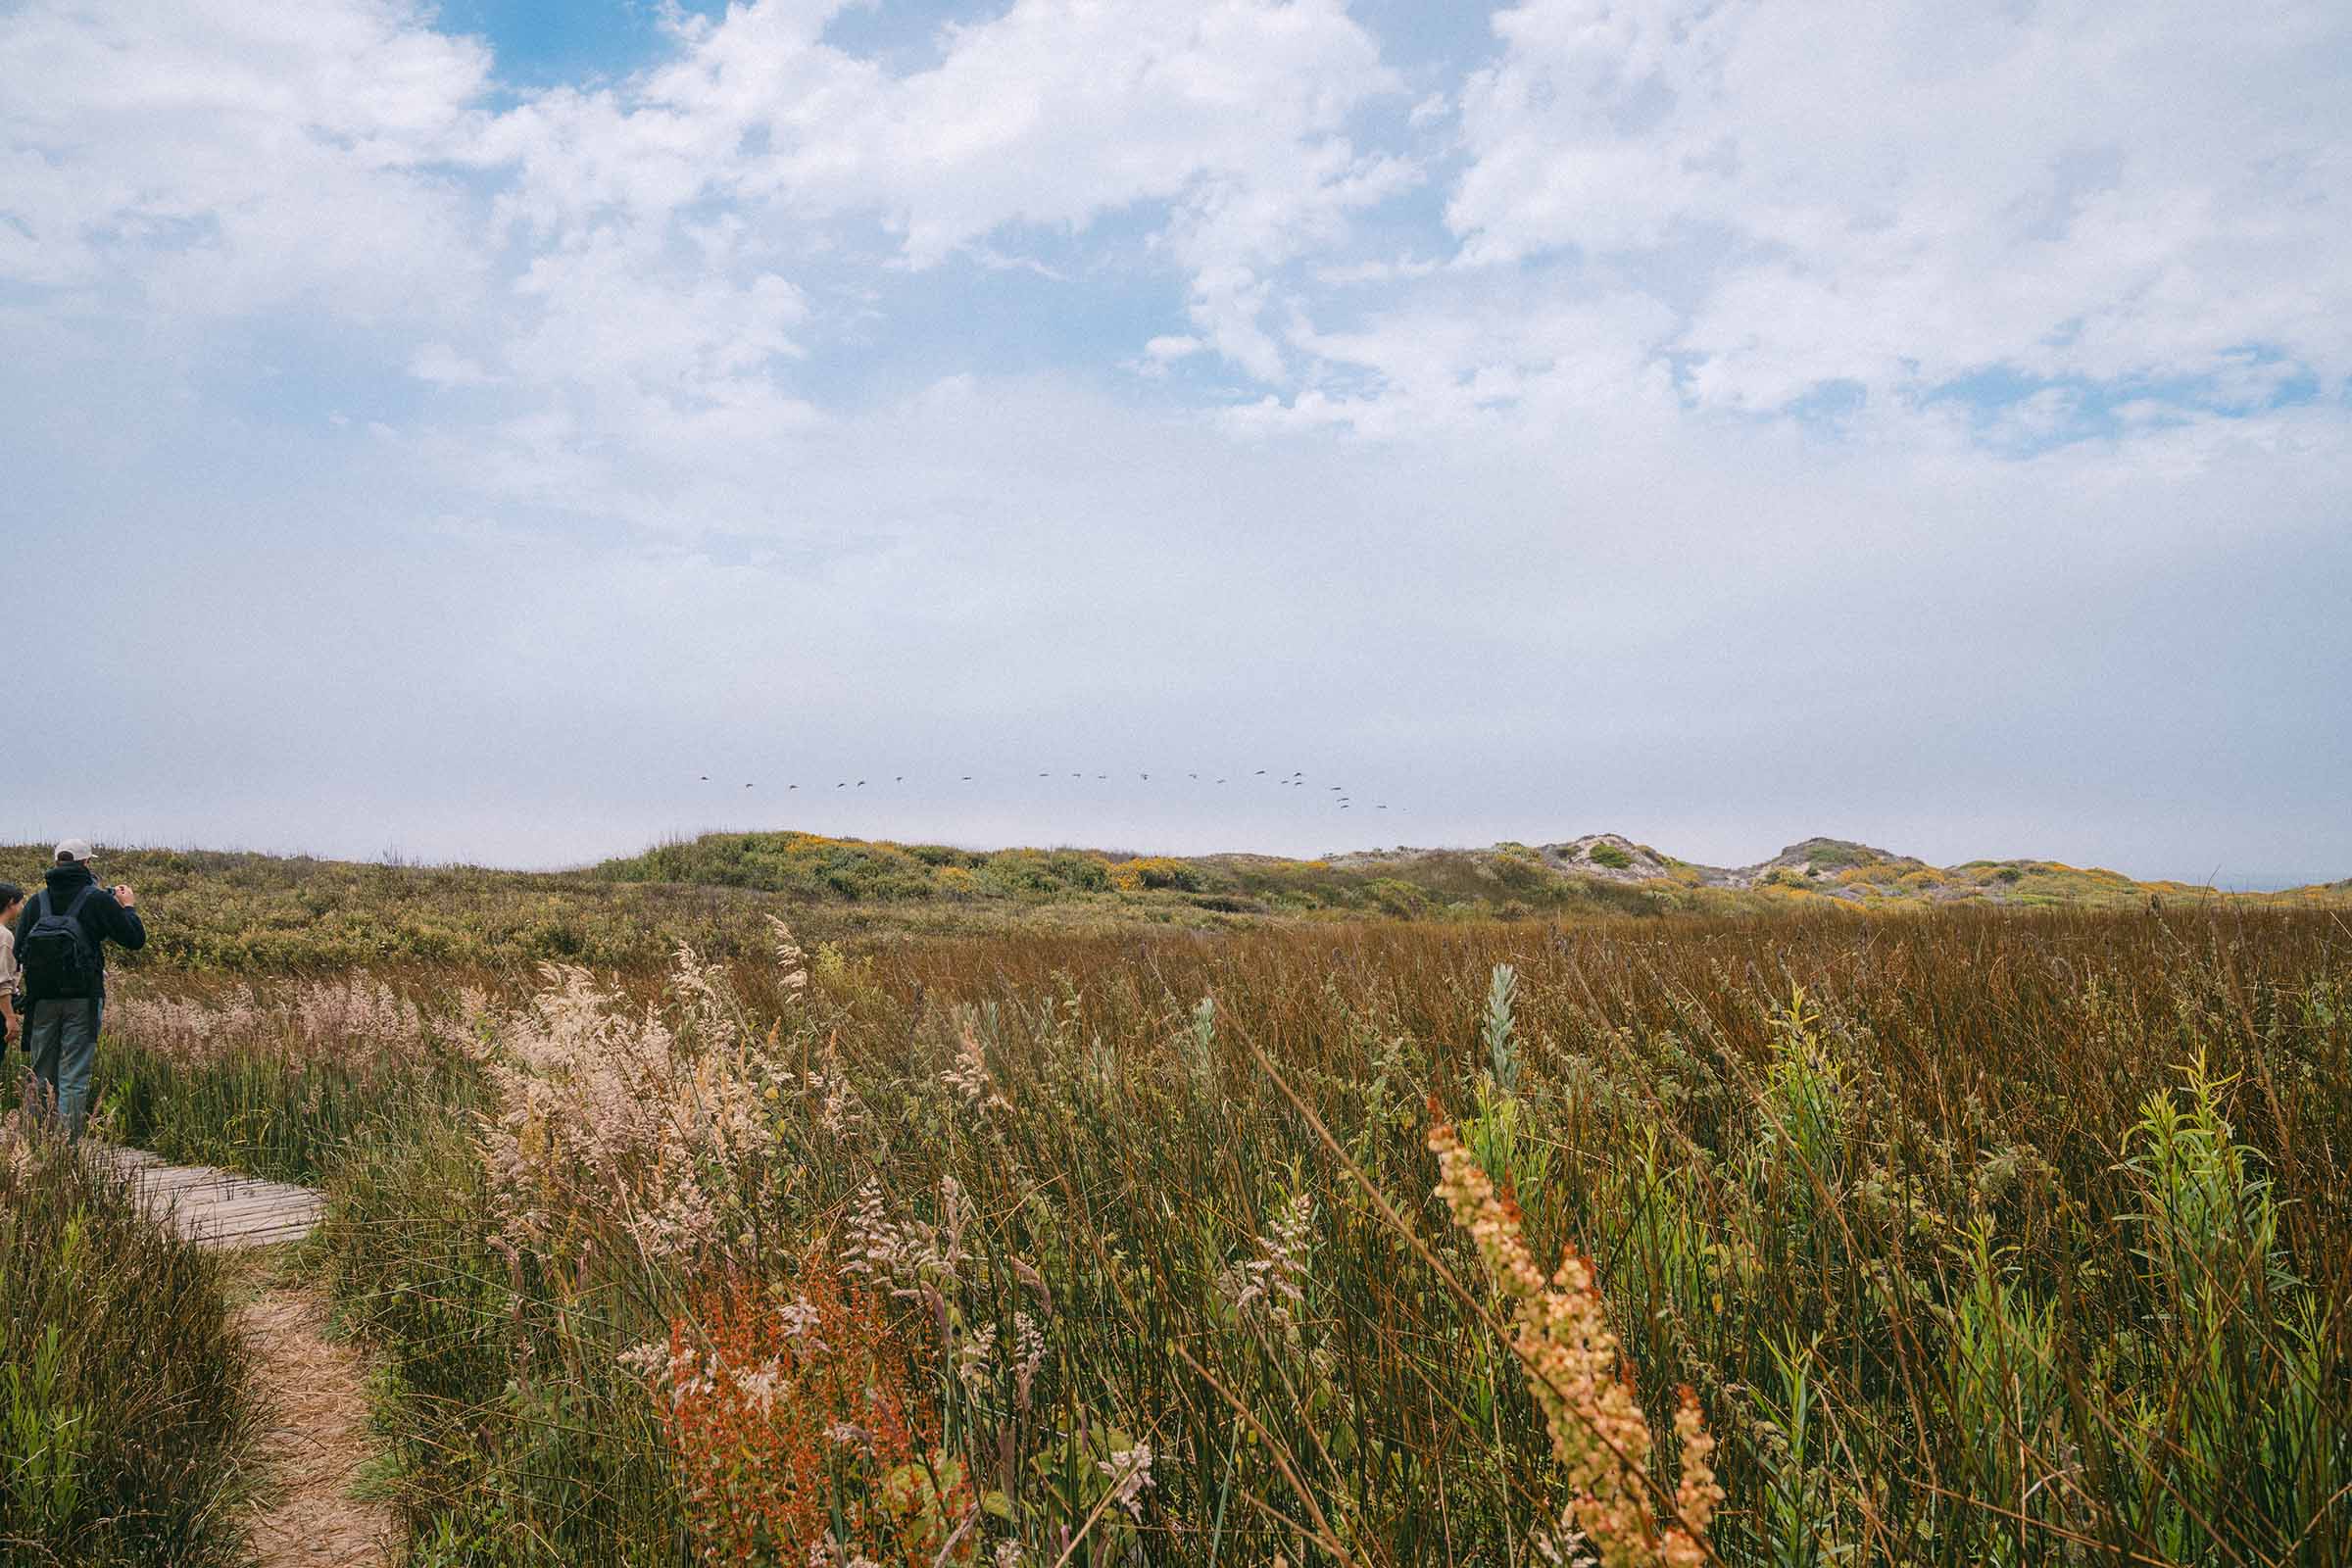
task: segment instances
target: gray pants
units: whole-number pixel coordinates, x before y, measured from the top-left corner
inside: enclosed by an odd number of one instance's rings
[[[24,1038],[44,1102],[53,1104],[69,1138],[77,1138],[86,1118],[97,1037],[99,1004],[95,999],[43,1000],[33,1004],[24,1022]]]

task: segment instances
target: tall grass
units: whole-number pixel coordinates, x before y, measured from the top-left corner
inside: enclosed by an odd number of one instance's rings
[[[119,984],[105,1015],[111,1037],[137,1042],[137,1049],[101,1051],[92,1079],[98,1124],[107,1134],[176,1162],[228,1166],[272,1179],[317,1186],[360,1132],[415,1112],[431,1119],[462,1119],[472,1077],[470,1064],[447,1032],[450,1011],[459,1004],[443,976],[413,970],[271,983],[178,975],[168,992],[137,979]]]
[[[2199,912],[1612,925],[1380,925],[1194,937],[995,936],[627,977],[554,976],[533,1007],[477,1004],[463,1094],[388,1097],[377,1120],[316,1102],[337,1144],[328,1246],[339,1293],[386,1354],[407,1496],[423,1562],[851,1561],[1525,1563],[1667,1550],[1671,1499],[1702,1454],[1727,1494],[1690,1551],[1734,1563],[2345,1563],[2352,1560],[2352,935],[2329,915]],[[1557,1341],[1595,1366],[1620,1353],[1631,1404],[1557,1402],[1437,1186],[1430,1140],[1446,1122],[1541,1266],[1600,1314]],[[772,1411],[775,1389],[825,1386],[825,1352],[793,1328],[817,1311],[857,1310],[905,1368],[906,1445],[845,1416],[816,1452]],[[818,1511],[739,1479],[823,1476]],[[1592,1446],[1572,1434],[1631,1410],[1646,1438]]]
[[[13,1125],[0,1130],[0,1561],[28,1568],[115,1568],[119,1565],[193,1568],[243,1561],[243,1538],[235,1513],[244,1485],[237,1460],[252,1419],[245,1392],[245,1353],[227,1319],[220,1260],[146,1220],[113,1178],[97,1174],[65,1144]]]

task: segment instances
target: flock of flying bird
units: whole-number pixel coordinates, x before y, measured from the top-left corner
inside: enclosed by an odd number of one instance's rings
[[[1336,807],[1340,809],[1351,809],[1354,804],[1346,785],[1324,786],[1324,793],[1337,795]],[[1269,779],[1276,786],[1305,789],[1311,788],[1300,770],[1291,775]],[[868,780],[860,779],[838,781],[834,789],[865,788]],[[1250,775],[1250,779],[1269,778],[1269,769],[1259,768]],[[1202,775],[1197,772],[1189,772],[1184,776],[1196,782],[1201,781]],[[1097,773],[1091,776],[1098,781],[1109,781],[1111,774]],[[1054,777],[1053,770],[1041,770],[1037,775],[1040,779]],[[1148,771],[1137,774],[1143,782],[1150,782],[1153,776]],[[1228,777],[1215,777],[1212,784],[1221,786],[1230,782]],[[1386,804],[1372,803],[1370,809],[1390,810]],[[974,783],[975,775],[960,775],[958,782]],[[906,775],[896,775],[889,782],[896,784],[906,783]],[[1089,776],[1082,772],[1071,772],[1068,776],[1073,779],[1084,779]],[[712,781],[710,774],[702,774],[699,781],[707,784]],[[788,791],[799,791],[802,785],[794,783],[787,785]],[[757,787],[756,781],[744,783],[743,788],[748,790]]]

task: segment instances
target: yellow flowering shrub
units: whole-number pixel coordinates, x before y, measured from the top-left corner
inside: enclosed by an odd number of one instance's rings
[[[1108,869],[1113,886],[1125,891],[1171,889],[1181,891],[1199,891],[1202,884],[1199,869],[1184,861],[1170,857],[1146,857],[1113,863]]]

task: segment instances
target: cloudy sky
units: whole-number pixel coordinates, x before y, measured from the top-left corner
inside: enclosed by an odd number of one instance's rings
[[[17,632],[0,838],[61,835],[554,864],[713,825],[793,825],[880,837],[1294,851],[1626,832],[1690,858],[1740,862],[1819,831],[1945,859],[2023,853],[2229,884],[2352,874],[2352,10],[2337,0],[1969,0],[1843,8],[1739,0],[1538,0],[1499,9],[1396,0],[769,0],[724,8],[609,0],[0,0],[0,580]]]

